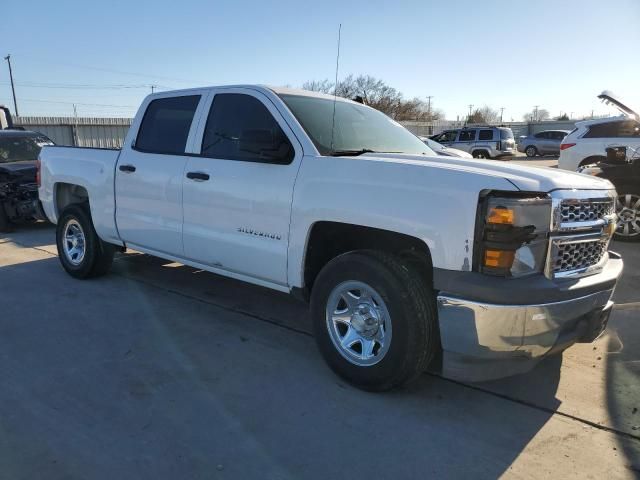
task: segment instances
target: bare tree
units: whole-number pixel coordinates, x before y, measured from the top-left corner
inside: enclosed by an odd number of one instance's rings
[[[406,100],[401,93],[381,80],[369,75],[349,75],[339,82],[335,91],[338,96],[353,99],[360,96],[366,104],[381,111],[396,120],[409,120],[428,121],[443,118],[444,114],[441,110],[433,109],[429,110],[427,104],[418,98]],[[304,89],[326,93],[334,93],[333,83],[326,79],[321,81],[308,81],[303,84]]]
[[[523,120],[529,122],[543,121],[547,120],[551,118],[550,113],[545,109],[536,109],[523,115]]]
[[[312,91],[329,94],[329,93],[333,93],[333,84],[327,79],[320,81],[316,81],[316,80],[304,82],[302,86],[302,89]]]
[[[500,116],[497,110],[491,108],[485,105],[483,107],[475,109],[472,113],[467,119],[467,123],[476,124],[480,123],[484,123],[489,124],[498,122]]]

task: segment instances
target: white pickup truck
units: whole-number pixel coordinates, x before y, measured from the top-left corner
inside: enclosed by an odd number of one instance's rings
[[[121,151],[47,146],[40,154],[39,195],[48,219],[57,224],[57,244],[62,267],[75,278],[86,278],[107,273],[116,250],[131,249],[309,299],[316,340],[325,359],[335,372],[361,388],[382,391],[408,382],[429,367],[455,379],[482,380],[527,371],[541,358],[578,342],[590,342],[604,330],[612,305],[611,296],[623,268],[620,256],[607,250],[615,225],[615,191],[608,181],[568,172],[435,155],[422,141],[380,112],[353,101],[304,91],[256,86],[227,86],[157,93],[146,98],[136,116]]]

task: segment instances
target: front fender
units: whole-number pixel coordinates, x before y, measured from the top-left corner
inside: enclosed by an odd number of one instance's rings
[[[304,157],[294,191],[288,258],[288,277],[291,287],[302,287],[304,283],[304,259],[309,233],[316,222],[331,221],[389,230],[414,237],[426,243],[431,253],[434,267],[462,271],[471,269],[477,205],[480,192],[487,189],[506,190],[518,190],[512,183],[498,176],[473,172],[425,160],[409,162],[400,162],[379,158]]]

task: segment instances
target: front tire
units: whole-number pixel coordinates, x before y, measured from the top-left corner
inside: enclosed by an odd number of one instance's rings
[[[629,188],[621,187],[618,196],[616,204],[616,213],[618,216],[618,221],[616,231],[614,235],[615,240],[630,242],[636,242],[640,241],[640,189],[636,188]]]
[[[116,247],[101,240],[96,233],[87,207],[77,204],[66,207],[58,220],[56,231],[56,240],[59,260],[69,275],[81,279],[97,277],[107,273],[112,263]]]
[[[525,153],[527,156],[532,158],[538,155],[538,153],[537,148],[533,146],[530,146],[525,149]]]
[[[490,158],[489,154],[485,151],[481,150],[477,150],[472,153],[472,156],[477,159],[490,159]]]
[[[426,369],[438,350],[439,344],[434,293],[423,277],[412,267],[395,256],[373,251],[358,251],[341,255],[332,260],[322,269],[313,286],[311,302],[311,310],[316,341],[323,356],[333,371],[356,387],[372,391],[385,391],[402,385],[414,379]]]

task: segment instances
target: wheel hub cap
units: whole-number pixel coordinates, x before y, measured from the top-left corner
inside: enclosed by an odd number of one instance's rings
[[[332,341],[338,352],[351,363],[360,366],[371,366],[381,361],[389,349],[392,334],[390,314],[381,296],[371,287],[363,282],[355,281],[347,281],[336,286],[329,296],[326,309],[326,325]]]
[[[378,331],[380,324],[379,312],[369,304],[359,304],[356,311],[351,318],[351,323],[354,329],[361,335],[368,337],[373,337]]]
[[[78,265],[83,261],[85,253],[85,236],[82,228],[78,221],[74,219],[70,219],[65,225],[63,233],[63,253],[69,262],[74,265]]]
[[[633,194],[625,194],[618,197],[616,212],[618,216],[617,229],[616,234],[623,236],[635,236],[640,235],[640,196]]]

